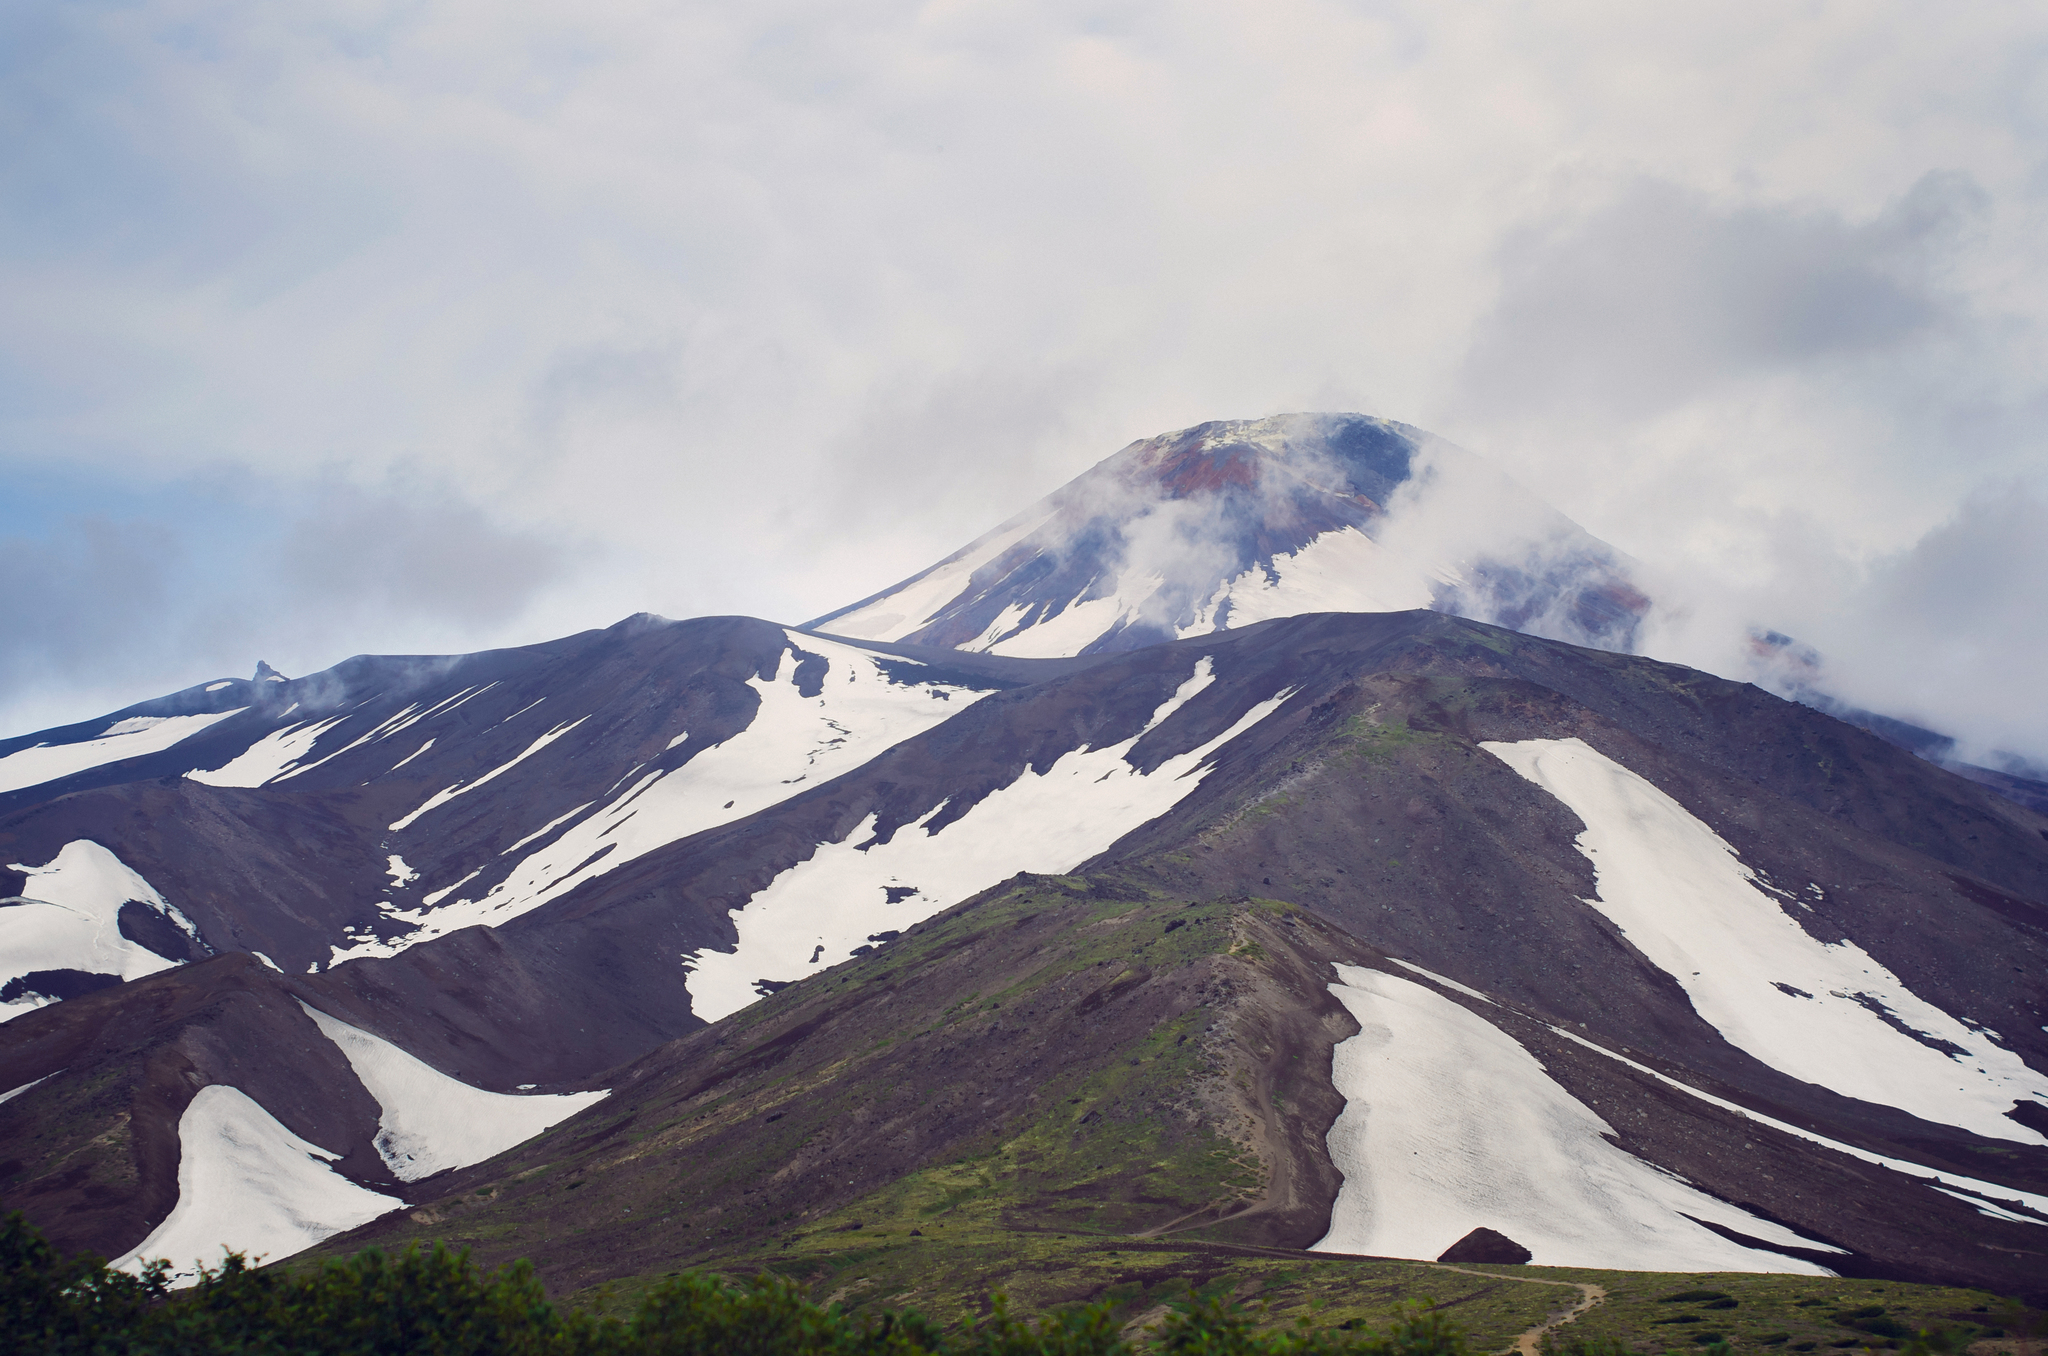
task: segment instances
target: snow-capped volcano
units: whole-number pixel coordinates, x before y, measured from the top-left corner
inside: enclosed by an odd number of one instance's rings
[[[1429,608],[1600,648],[1628,650],[1648,601],[1630,581],[1621,555],[1475,457],[1413,427],[1362,415],[1307,413],[1208,423],[1134,443],[944,560],[887,590],[806,624],[830,634],[1030,657],[1115,652],[1313,611],[1386,611]]]
[[[1131,1233],[1230,1220],[1236,1242],[1422,1257],[1486,1229],[1545,1264],[1886,1274],[2016,1290],[2035,1283],[2048,1220],[2048,819],[1807,706],[1624,650],[1647,606],[1623,558],[1481,462],[1407,427],[1357,416],[1301,415],[1203,426],[1134,445],[938,567],[804,630],[744,617],[628,620],[540,645],[460,656],[359,656],[320,673],[219,680],[0,746],[0,1183],[63,1246],[185,1261],[219,1243],[287,1254],[344,1229],[429,1227],[444,1197],[556,1191],[543,1169],[714,1174],[684,1212],[616,1212],[612,1188],[504,1198],[540,1236],[488,1235],[592,1284],[643,1267],[723,1264],[732,1233],[832,1210],[1055,1114],[1061,1140],[1098,1121],[1081,1085],[1177,1049],[1170,1116],[1194,1076],[1249,1099],[1210,1106],[1217,1135],[1259,1117],[1272,1210],[1254,1220],[1234,1184],[1215,1200],[1154,1196],[1152,1166],[1132,1166]],[[1100,1200],[1124,1150],[1104,1145],[1085,1182],[1045,1189],[1068,1204]],[[730,1124],[737,1151],[688,1138]]]

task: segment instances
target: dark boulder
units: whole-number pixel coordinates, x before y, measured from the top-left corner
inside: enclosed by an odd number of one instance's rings
[[[1445,1251],[1437,1260],[1446,1263],[1471,1263],[1520,1264],[1529,1262],[1532,1255],[1529,1250],[1518,1243],[1491,1229],[1480,1227],[1473,1230]]]

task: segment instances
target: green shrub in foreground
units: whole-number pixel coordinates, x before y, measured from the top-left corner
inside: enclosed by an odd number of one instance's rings
[[[67,1356],[688,1356],[1130,1356],[1109,1305],[1085,1306],[1025,1320],[1012,1315],[1000,1295],[984,1320],[949,1332],[911,1311],[854,1316],[809,1302],[794,1281],[766,1274],[736,1284],[696,1271],[669,1277],[648,1291],[629,1320],[560,1312],[547,1300],[529,1262],[517,1262],[484,1276],[461,1250],[411,1247],[394,1258],[374,1249],[298,1271],[252,1270],[235,1254],[186,1289],[170,1290],[162,1262],[130,1276],[87,1254],[65,1259],[17,1212],[0,1221],[0,1351]],[[1381,1334],[1308,1329],[1258,1333],[1250,1315],[1217,1299],[1199,1299],[1166,1319],[1146,1339],[1153,1350],[1180,1356],[1467,1356],[1460,1332],[1442,1315],[1413,1311]]]

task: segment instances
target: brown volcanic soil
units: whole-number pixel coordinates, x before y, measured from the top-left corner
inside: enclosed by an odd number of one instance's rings
[[[1321,1236],[1338,1182],[1323,1141],[1342,1104],[1327,1080],[1331,1046],[1357,1029],[1327,989],[1330,961],[1374,958],[1333,927],[1282,905],[1163,898],[1134,881],[1020,877],[862,959],[804,982],[622,1070],[614,1098],[489,1164],[440,1179],[433,1202],[330,1242],[324,1252],[438,1236],[472,1245],[485,1263],[532,1255],[552,1289],[578,1289],[604,1279],[677,1268],[762,1246],[930,1168],[979,1161],[995,1173],[1002,1220],[1010,1230],[1187,1236],[1300,1249]]]

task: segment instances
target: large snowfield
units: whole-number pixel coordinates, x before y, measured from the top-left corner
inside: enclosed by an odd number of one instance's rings
[[[1399,556],[1353,526],[1317,535],[1294,552],[1274,554],[1269,564],[1252,567],[1221,585],[1206,603],[1197,619],[1177,632],[1182,638],[1214,632],[1220,620],[1234,629],[1275,618],[1327,611],[1391,612],[1430,607],[1437,584],[1454,580],[1449,571],[1425,569]]]
[[[212,786],[254,788],[274,780],[302,761],[321,735],[347,717],[334,717],[329,719],[307,721],[270,732],[217,769],[195,769],[185,774],[191,780]]]
[[[241,712],[241,707],[231,711],[167,717],[132,717],[113,723],[97,737],[72,743],[35,745],[0,758],[0,794],[36,786],[98,766],[165,750],[216,723]]]
[[[917,822],[900,827],[887,843],[874,842],[872,814],[838,842],[821,844],[811,858],[784,871],[732,915],[739,939],[734,952],[704,951],[689,959],[692,1011],[711,1021],[737,1011],[763,996],[756,981],[791,981],[847,960],[854,947],[885,931],[900,931],[1022,870],[1055,875],[1072,869],[1132,830],[1170,810],[1203,782],[1213,753],[1281,707],[1291,690],[1257,704],[1219,735],[1143,774],[1125,758],[1141,737],[1158,727],[1214,680],[1212,660],[1203,655],[1189,678],[1153,712],[1140,734],[1105,748],[1070,750],[1042,773],[1027,767],[1014,783],[991,792],[959,818],[935,831],[926,826],[946,809],[943,803]]]
[[[195,1260],[217,1265],[226,1250],[277,1261],[403,1205],[403,1201],[351,1183],[327,1165],[339,1155],[297,1137],[239,1088],[212,1084],[197,1093],[179,1121],[179,1197],[169,1217],[116,1265],[133,1270],[149,1259],[168,1258],[186,1276]],[[323,1034],[340,1048],[382,1111],[376,1148],[399,1181],[411,1181],[479,1162],[514,1146],[609,1095],[604,1092],[532,1096],[486,1092],[443,1074],[380,1038],[301,1003]]]
[[[1344,1177],[1328,1231],[1315,1250],[1432,1259],[1477,1227],[1494,1228],[1530,1250],[1534,1264],[1623,1269],[1832,1273],[1805,1260],[1737,1244],[1694,1221],[1709,1220],[1761,1241],[1820,1251],[1838,1251],[1701,1192],[1609,1143],[1613,1128],[1559,1085],[1522,1044],[1459,1004],[1412,980],[1354,966],[1336,966],[1341,982],[1330,987],[1362,1028],[1334,1050],[1332,1078],[1347,1104],[1327,1136],[1331,1158]]]
[[[338,1156],[294,1135],[251,1098],[232,1086],[210,1085],[196,1094],[179,1121],[179,1200],[165,1220],[115,1266],[136,1271],[143,1262],[165,1257],[188,1281],[195,1261],[217,1266],[227,1250],[244,1253],[252,1260],[278,1260],[401,1206],[401,1200],[365,1189],[335,1173],[327,1164]]]
[[[1092,587],[1093,596],[1008,604],[977,637],[959,648],[1019,658],[1063,657],[1082,653],[1089,644],[1136,621],[1173,622],[1178,638],[1212,634],[1223,626],[1240,627],[1264,620],[1321,611],[1395,611],[1429,607],[1438,583],[1454,582],[1456,576],[1446,569],[1424,567],[1390,550],[1355,528],[1347,527],[1315,536],[1293,551],[1279,553],[1231,577],[1220,580],[1189,622],[1162,615],[1158,597],[1168,576],[1137,564],[1121,567],[1110,588]],[[836,633],[885,640],[910,635],[969,589],[968,570],[939,568],[850,615],[825,624]],[[962,555],[961,565],[984,558],[981,542]],[[1029,532],[1003,533],[998,552]]]
[[[975,573],[1041,527],[1053,516],[1054,510],[1043,502],[983,535],[951,556],[860,607],[818,624],[828,634],[857,639],[886,642],[900,640],[927,625],[939,611],[966,592]]]
[[[1828,1150],[1920,1180],[1932,1189],[1972,1206],[1987,1217],[2048,1227],[2048,1197],[1879,1154],[1777,1119],[1692,1086],[1556,1024],[1542,1023],[1549,1032],[1672,1090],[1717,1109]],[[1497,998],[1397,957],[1394,962],[1440,986],[1497,1007],[1503,1006]]]
[[[1916,996],[1900,979],[1853,942],[1825,943],[1806,932],[1718,834],[1649,781],[1574,738],[1484,743],[1480,746],[1567,805],[1587,826],[1576,842],[1597,870],[1598,894],[1586,902],[1614,922],[1634,946],[1683,987],[1697,1012],[1732,1044],[1786,1074],[1852,1098],[1883,1104],[1989,1138],[2044,1145],[2048,1138],[2004,1115],[2021,1098],[2048,1104],[2048,1079],[1997,1042],[1996,1034],[1971,1026]]]
[[[90,840],[73,840],[46,864],[11,863],[10,869],[25,874],[23,901],[0,910],[0,984],[39,971],[67,970],[137,979],[180,963],[157,955],[120,934],[119,915],[122,905],[133,900],[159,913],[193,940],[200,936],[197,927],[108,849]],[[32,993],[0,1005],[0,1022],[43,1004],[46,1000]]]
[[[682,838],[746,817],[850,770],[966,708],[986,692],[914,676],[927,666],[898,659],[884,664],[868,651],[786,631],[787,643],[774,677],[748,679],[759,705],[748,727],[721,743],[702,748],[675,770],[628,773],[600,804],[581,807],[533,830],[499,855],[510,855],[572,818],[569,828],[525,854],[502,881],[472,897],[461,892],[468,877],[432,883],[420,908],[386,907],[386,915],[417,929],[388,942],[370,938],[333,952],[333,961],[388,954],[474,924],[501,925],[583,884]],[[440,791],[392,828],[432,831],[426,811],[497,774]],[[827,659],[820,694],[805,697],[798,686],[799,650]],[[687,732],[671,745],[688,748]]]
[[[348,1059],[358,1078],[382,1109],[376,1149],[399,1181],[414,1181],[448,1169],[470,1166],[516,1145],[609,1095],[605,1091],[551,1095],[497,1094],[473,1087],[431,1067],[385,1040],[302,1003],[301,1007]]]

